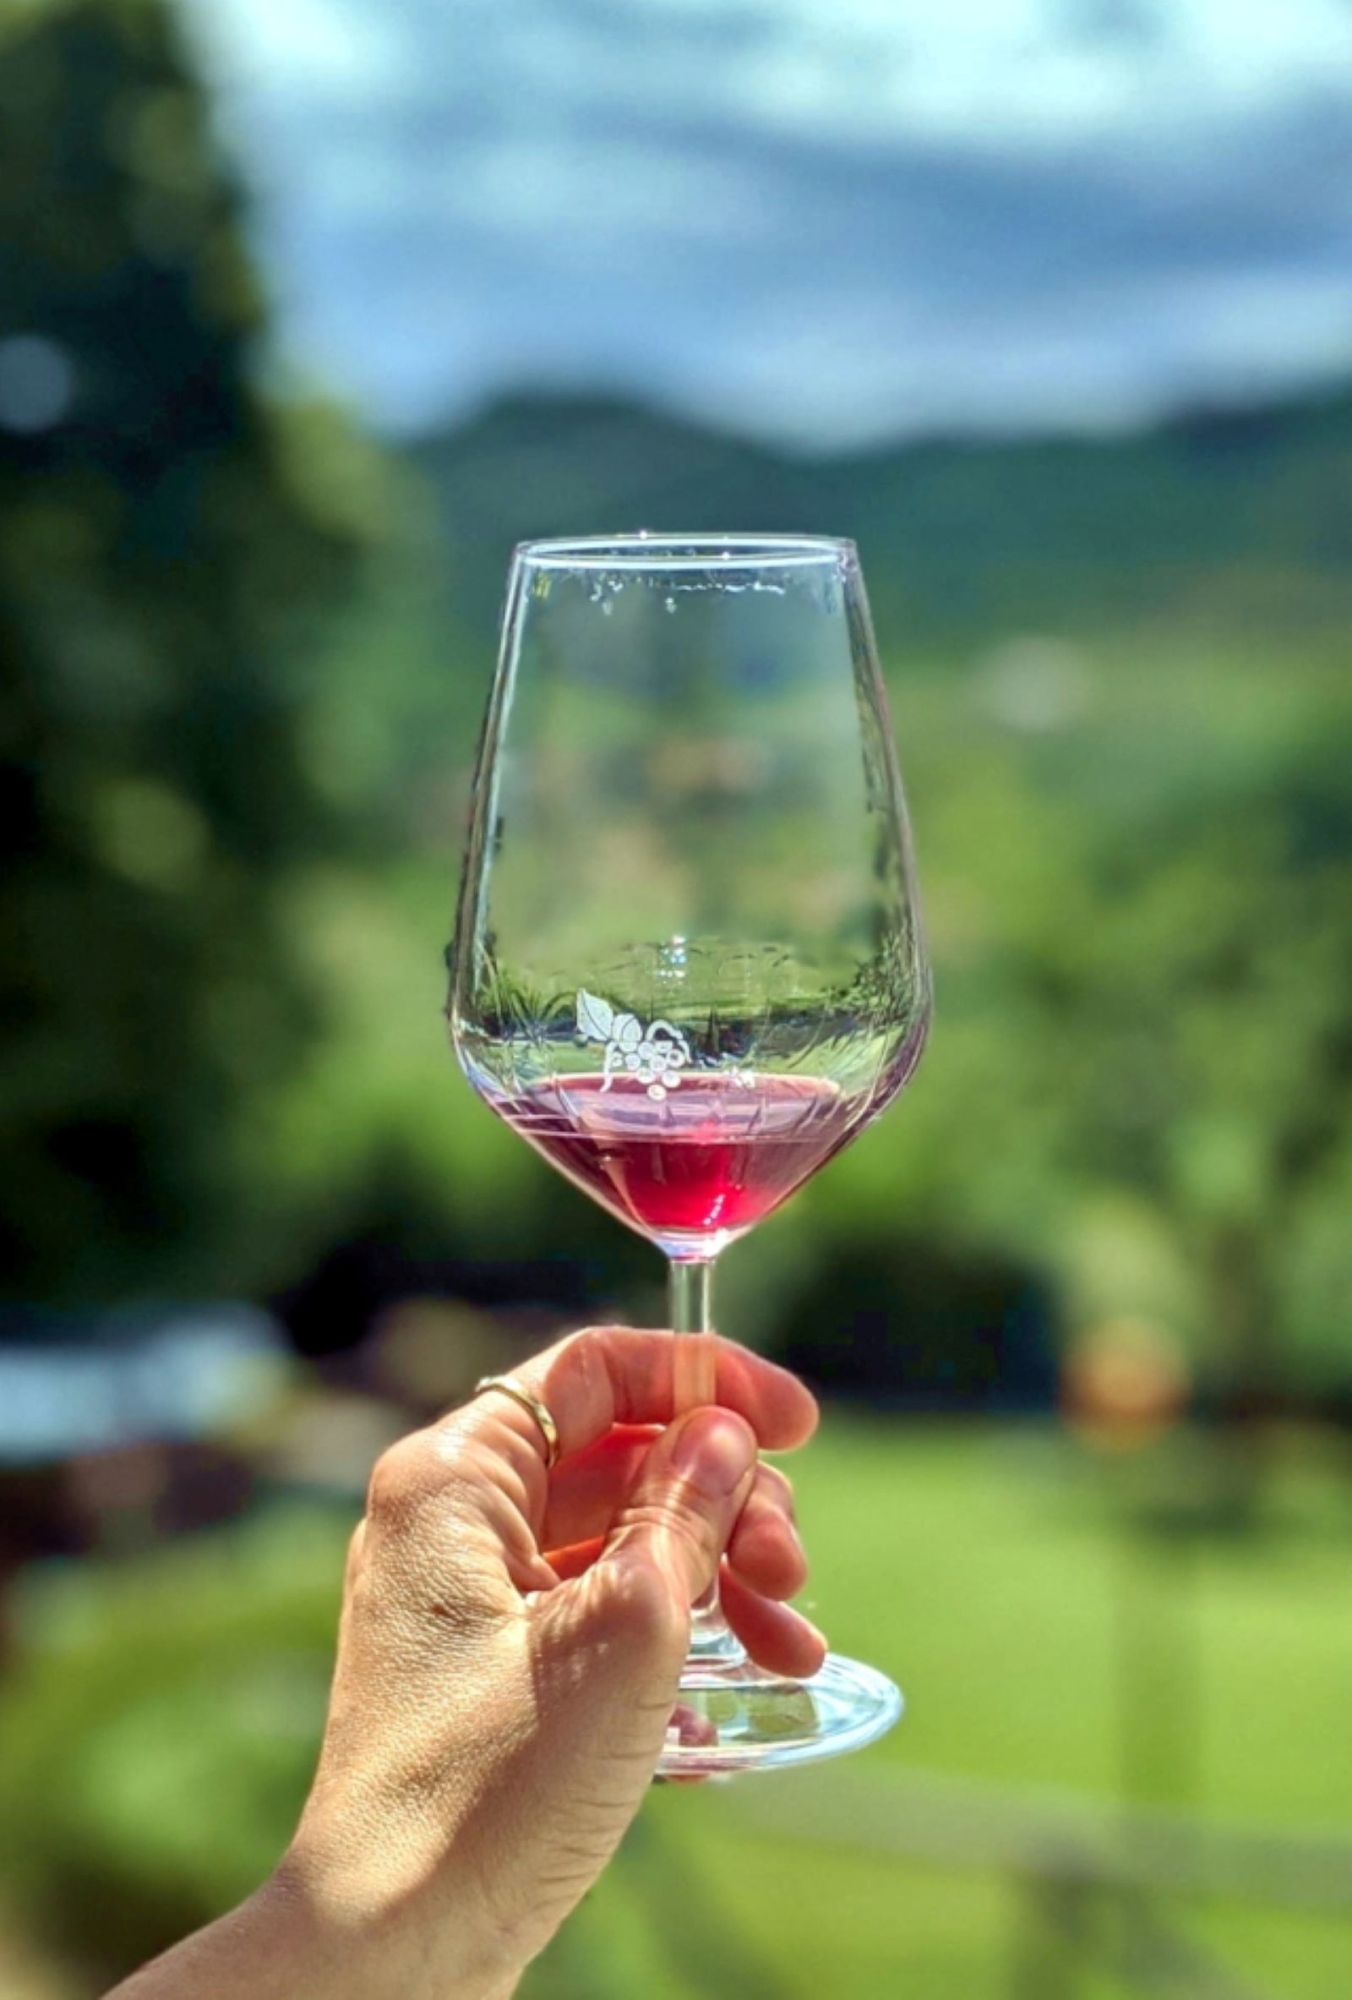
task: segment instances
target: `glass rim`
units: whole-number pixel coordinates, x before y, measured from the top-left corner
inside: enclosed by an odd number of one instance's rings
[[[854,542],[847,538],[808,534],[698,533],[654,533],[636,531],[604,536],[556,537],[523,541],[513,551],[513,567],[593,571],[636,570],[671,571],[720,568],[807,567],[825,562],[856,567],[859,560]]]

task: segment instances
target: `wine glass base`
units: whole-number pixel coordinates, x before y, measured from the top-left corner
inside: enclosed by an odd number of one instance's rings
[[[800,1682],[769,1675],[749,1664],[687,1669],[656,1772],[665,1777],[711,1776],[815,1761],[860,1748],[884,1734],[901,1716],[904,1701],[897,1687],[876,1668],[830,1653],[818,1673]]]

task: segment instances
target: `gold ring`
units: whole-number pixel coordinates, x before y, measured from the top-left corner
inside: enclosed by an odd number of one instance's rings
[[[482,1377],[475,1385],[475,1396],[493,1389],[505,1394],[519,1404],[534,1420],[540,1429],[545,1445],[545,1470],[552,1470],[560,1455],[559,1432],[553,1416],[545,1404],[529,1392],[515,1377],[508,1375]]]

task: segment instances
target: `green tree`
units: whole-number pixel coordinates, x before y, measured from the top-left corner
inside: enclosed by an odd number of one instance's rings
[[[363,537],[340,480],[315,475],[312,440],[260,395],[255,376],[265,314],[241,232],[241,195],[218,154],[205,102],[163,0],[81,0],[19,8],[6,23],[0,74],[0,830],[5,881],[0,916],[0,1162],[4,1285],[13,1295],[94,1294],[145,1281],[202,1281],[232,1196],[227,1161],[232,1114],[243,1093],[277,1073],[305,1020],[303,994],[274,893],[288,866],[325,845],[333,830],[303,766],[301,658],[352,579]]]
[[[1105,642],[1078,655],[1078,704],[1053,726],[1010,728],[979,669],[900,687],[937,971],[934,1039],[906,1101],[801,1199],[796,1268],[814,1224],[843,1265],[890,1253],[901,1299],[919,1247],[973,1263],[995,1251],[1052,1280],[1061,1319],[1073,1335],[1123,1314],[1152,1319],[1189,1350],[1197,1377],[1238,1416],[1346,1386],[1352,1369],[1352,1259],[1346,1222],[1352,1177],[1352,704],[1341,661],[1295,650],[1203,657],[1163,635],[1147,647]]]

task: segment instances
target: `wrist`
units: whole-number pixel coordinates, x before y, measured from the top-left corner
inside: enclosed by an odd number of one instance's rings
[[[392,1885],[387,1867],[369,1865],[370,1844],[355,1842],[338,1869],[318,1868],[313,1855],[293,1849],[245,1907],[261,1938],[265,1934],[299,1975],[293,1985],[250,1991],[246,2000],[372,2000],[372,1994],[398,1995],[400,2000],[511,2000],[524,1969],[505,1940],[487,1937],[482,1924],[451,1906],[444,1880]],[[368,1860],[357,1859],[364,1846]]]
[[[413,1991],[386,1981],[384,1957],[371,1938],[327,1921],[284,1865],[244,1902],[141,1969],[107,1996],[107,2000],[250,2000],[355,2000],[375,1992]]]

